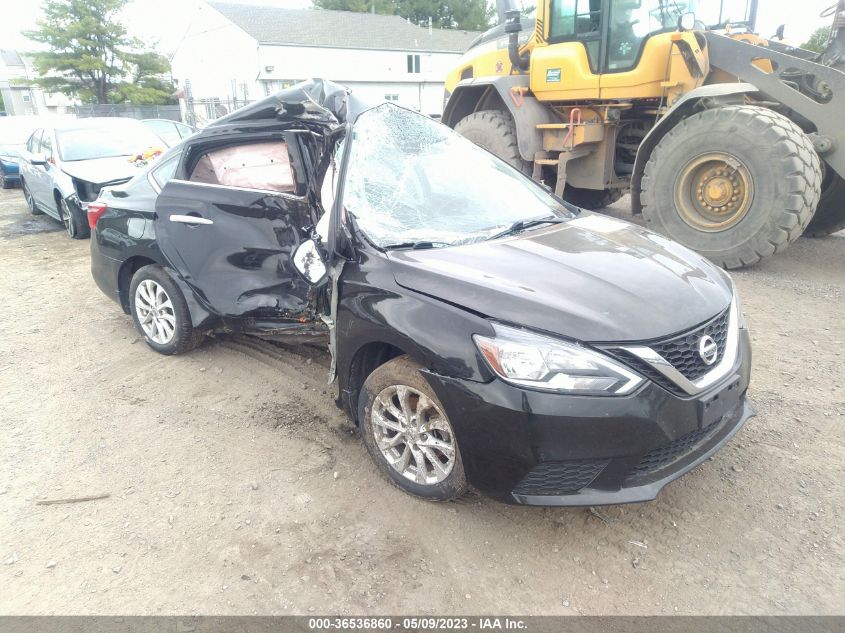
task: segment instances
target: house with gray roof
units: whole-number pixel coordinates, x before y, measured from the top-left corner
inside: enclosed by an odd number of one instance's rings
[[[73,101],[62,94],[45,92],[39,87],[28,82],[38,75],[32,66],[31,59],[12,49],[6,49],[0,48],[0,95],[3,105],[0,109],[0,114],[13,115],[44,115],[63,114],[69,111]]]
[[[197,114],[197,123],[201,125],[204,117],[210,120],[243,103],[263,97],[297,81],[313,77],[330,79],[346,85],[368,98],[393,100],[427,114],[438,115],[442,112],[445,75],[479,33],[470,31],[432,28],[413,24],[398,16],[313,9],[296,9],[210,1],[203,4],[174,55],[172,62],[174,78],[179,82],[181,94]]]

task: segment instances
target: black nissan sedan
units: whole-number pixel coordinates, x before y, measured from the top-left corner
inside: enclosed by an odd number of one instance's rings
[[[339,404],[357,424],[369,453],[386,476],[403,490],[427,499],[452,500],[470,487],[510,503],[571,506],[645,501],[718,450],[754,414],[746,399],[751,360],[749,337],[731,278],[697,254],[642,228],[571,207],[502,161],[433,120],[391,104],[365,105],[337,84],[312,79],[224,117],[177,146],[128,184],[106,190],[88,209],[92,230],[92,271],[97,284],[127,312],[151,348],[166,355],[187,352],[209,331],[238,331],[286,341],[325,341],[333,357],[330,379],[337,382]]]

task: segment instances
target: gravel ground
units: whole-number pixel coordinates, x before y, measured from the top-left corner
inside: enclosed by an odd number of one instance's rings
[[[247,338],[212,339],[187,356],[170,358],[154,354],[137,336],[129,319],[95,287],[90,275],[88,241],[71,241],[50,218],[29,216],[19,189],[0,193],[0,416],[3,438],[0,444],[0,614],[288,614],[292,613],[733,614],[842,614],[844,590],[843,488],[845,233],[819,240],[801,240],[767,263],[735,275],[754,337],[755,367],[750,396],[760,413],[715,457],[669,487],[652,503],[596,509],[552,509],[505,506],[474,495],[455,503],[435,505],[405,495],[382,479],[324,381],[328,359],[321,350],[285,348]],[[63,505],[36,505],[37,500],[104,495],[106,499]]]

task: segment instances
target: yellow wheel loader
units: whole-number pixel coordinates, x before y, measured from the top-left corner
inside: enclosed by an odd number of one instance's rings
[[[642,213],[648,226],[705,255],[727,269],[751,265],[779,251],[802,234],[825,235],[845,226],[845,0],[827,11],[835,18],[828,48],[822,55],[754,35],[758,0],[540,0],[534,18],[523,17],[510,0],[498,0],[500,24],[478,37],[447,77],[443,122],[548,186],[566,200],[593,210],[610,204],[630,190],[633,213]]]

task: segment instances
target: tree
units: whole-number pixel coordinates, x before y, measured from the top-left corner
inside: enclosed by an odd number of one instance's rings
[[[487,0],[312,0],[314,8],[362,12],[374,12],[382,14],[398,15],[418,25],[427,26],[430,17],[435,28],[453,28],[471,30],[484,30],[489,27],[494,12]]]
[[[433,26],[439,28],[453,28],[471,30],[485,30],[489,25],[494,12],[486,0],[397,0],[397,13],[415,24],[426,25],[430,16]]]
[[[33,81],[46,90],[65,94],[92,103],[111,103],[129,100],[138,103],[163,103],[167,101],[173,89],[160,78],[171,69],[168,60],[157,53],[143,50],[143,42],[130,36],[117,18],[119,13],[131,0],[44,0],[42,17],[37,23],[38,29],[24,33],[29,39],[47,45],[49,51],[31,53],[33,63],[40,77]]]
[[[313,7],[320,9],[335,10],[355,12],[373,12],[379,14],[383,14],[392,15],[396,13],[396,2],[393,0],[313,0]]]
[[[831,30],[829,26],[822,26],[824,27],[817,28],[811,35],[807,42],[801,45],[801,48],[818,53],[824,52],[829,39]]]

